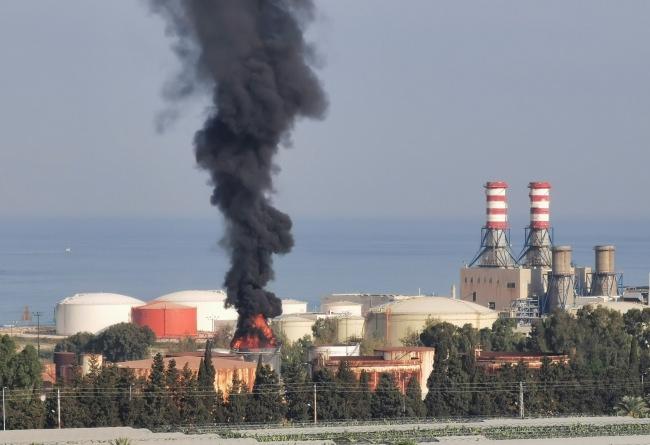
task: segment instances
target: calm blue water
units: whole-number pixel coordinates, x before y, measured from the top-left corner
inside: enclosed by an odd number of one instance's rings
[[[185,289],[219,288],[228,265],[227,258],[218,245],[222,227],[213,221],[164,220],[150,221],[59,220],[55,221],[6,221],[0,223],[0,324],[19,320],[25,304],[33,311],[43,311],[45,321],[52,321],[54,304],[60,299],[73,293],[100,291],[122,293],[146,300],[173,291]],[[296,221],[295,228],[296,245],[294,251],[276,262],[276,280],[271,286],[280,296],[307,300],[315,306],[321,296],[334,292],[364,292],[435,293],[448,295],[451,284],[458,281],[458,269],[473,257],[478,247],[481,223],[476,221],[459,223],[367,221]],[[647,234],[648,223],[617,224],[593,223],[556,223],[556,242],[574,245],[574,261],[590,265],[593,261],[592,247],[596,244],[613,243],[617,245],[617,268],[625,274],[625,284],[646,284],[650,267],[650,239]],[[518,253],[523,241],[523,230],[512,230],[513,250]]]

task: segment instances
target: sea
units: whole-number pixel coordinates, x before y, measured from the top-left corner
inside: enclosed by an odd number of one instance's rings
[[[42,312],[41,323],[53,323],[55,303],[65,297],[82,292],[114,292],[146,300],[177,290],[221,288],[229,263],[227,254],[220,244],[224,226],[217,220],[163,219],[144,220],[106,219],[7,220],[0,222],[0,325],[20,324],[24,312]],[[317,310],[321,296],[333,293],[366,292],[406,294],[450,295],[451,286],[459,282],[459,269],[472,260],[479,247],[481,223],[475,221],[311,220],[294,220],[295,247],[290,253],[275,259],[275,278],[268,287],[280,297],[308,301],[310,309]],[[650,271],[650,238],[648,221],[627,222],[591,220],[555,222],[555,244],[571,244],[574,249],[574,263],[585,265],[593,265],[593,246],[597,244],[616,244],[617,269],[623,274],[625,285],[647,285]],[[522,248],[525,222],[512,225],[511,238],[513,253],[518,254]]]

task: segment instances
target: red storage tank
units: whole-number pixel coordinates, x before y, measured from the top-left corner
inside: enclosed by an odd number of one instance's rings
[[[168,302],[153,302],[145,305],[132,308],[132,322],[140,326],[148,326],[155,334],[159,338],[163,338],[193,336],[197,336],[197,312],[196,308]]]

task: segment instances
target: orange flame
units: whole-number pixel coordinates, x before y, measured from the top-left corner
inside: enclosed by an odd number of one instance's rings
[[[277,343],[272,330],[269,326],[266,317],[262,314],[258,314],[245,321],[244,323],[246,327],[244,335],[236,335],[231,344],[231,348],[235,350],[257,349],[275,347]]]

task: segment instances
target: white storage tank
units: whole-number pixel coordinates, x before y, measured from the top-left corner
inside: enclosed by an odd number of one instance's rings
[[[490,328],[498,317],[498,312],[471,302],[443,297],[416,297],[400,301],[396,301],[373,309],[368,313],[365,324],[365,337],[370,338],[378,338],[384,340],[386,346],[402,346],[401,340],[408,335],[420,332],[429,321],[436,322],[447,322],[460,327],[466,324],[471,324],[475,329]]]
[[[186,306],[195,307],[197,311],[197,330],[203,332],[212,332],[225,324],[233,325],[237,318],[237,312],[233,307],[225,308],[226,293],[222,290],[187,290],[170,293],[159,297],[152,301],[161,302],[170,302]]]
[[[313,334],[312,327],[316,321],[317,317],[311,314],[284,314],[273,319],[272,324],[274,329],[283,334],[288,342],[292,343],[304,337],[305,335],[311,338]]]
[[[342,343],[346,343],[351,339],[359,339],[364,337],[364,330],[365,318],[358,316],[341,315],[336,317],[337,335],[337,340]]]
[[[293,299],[282,299],[282,314],[286,315],[293,314],[302,314],[307,312],[307,302],[297,300]]]
[[[333,301],[321,304],[321,311],[325,314],[341,314],[358,317],[362,317],[362,311],[363,305],[359,303],[347,301]]]
[[[146,304],[138,299],[123,295],[110,293],[79,293],[61,300],[55,307],[56,333],[60,335],[73,335],[79,332],[88,332],[95,334],[108,327],[118,323],[131,321],[131,308]]]

